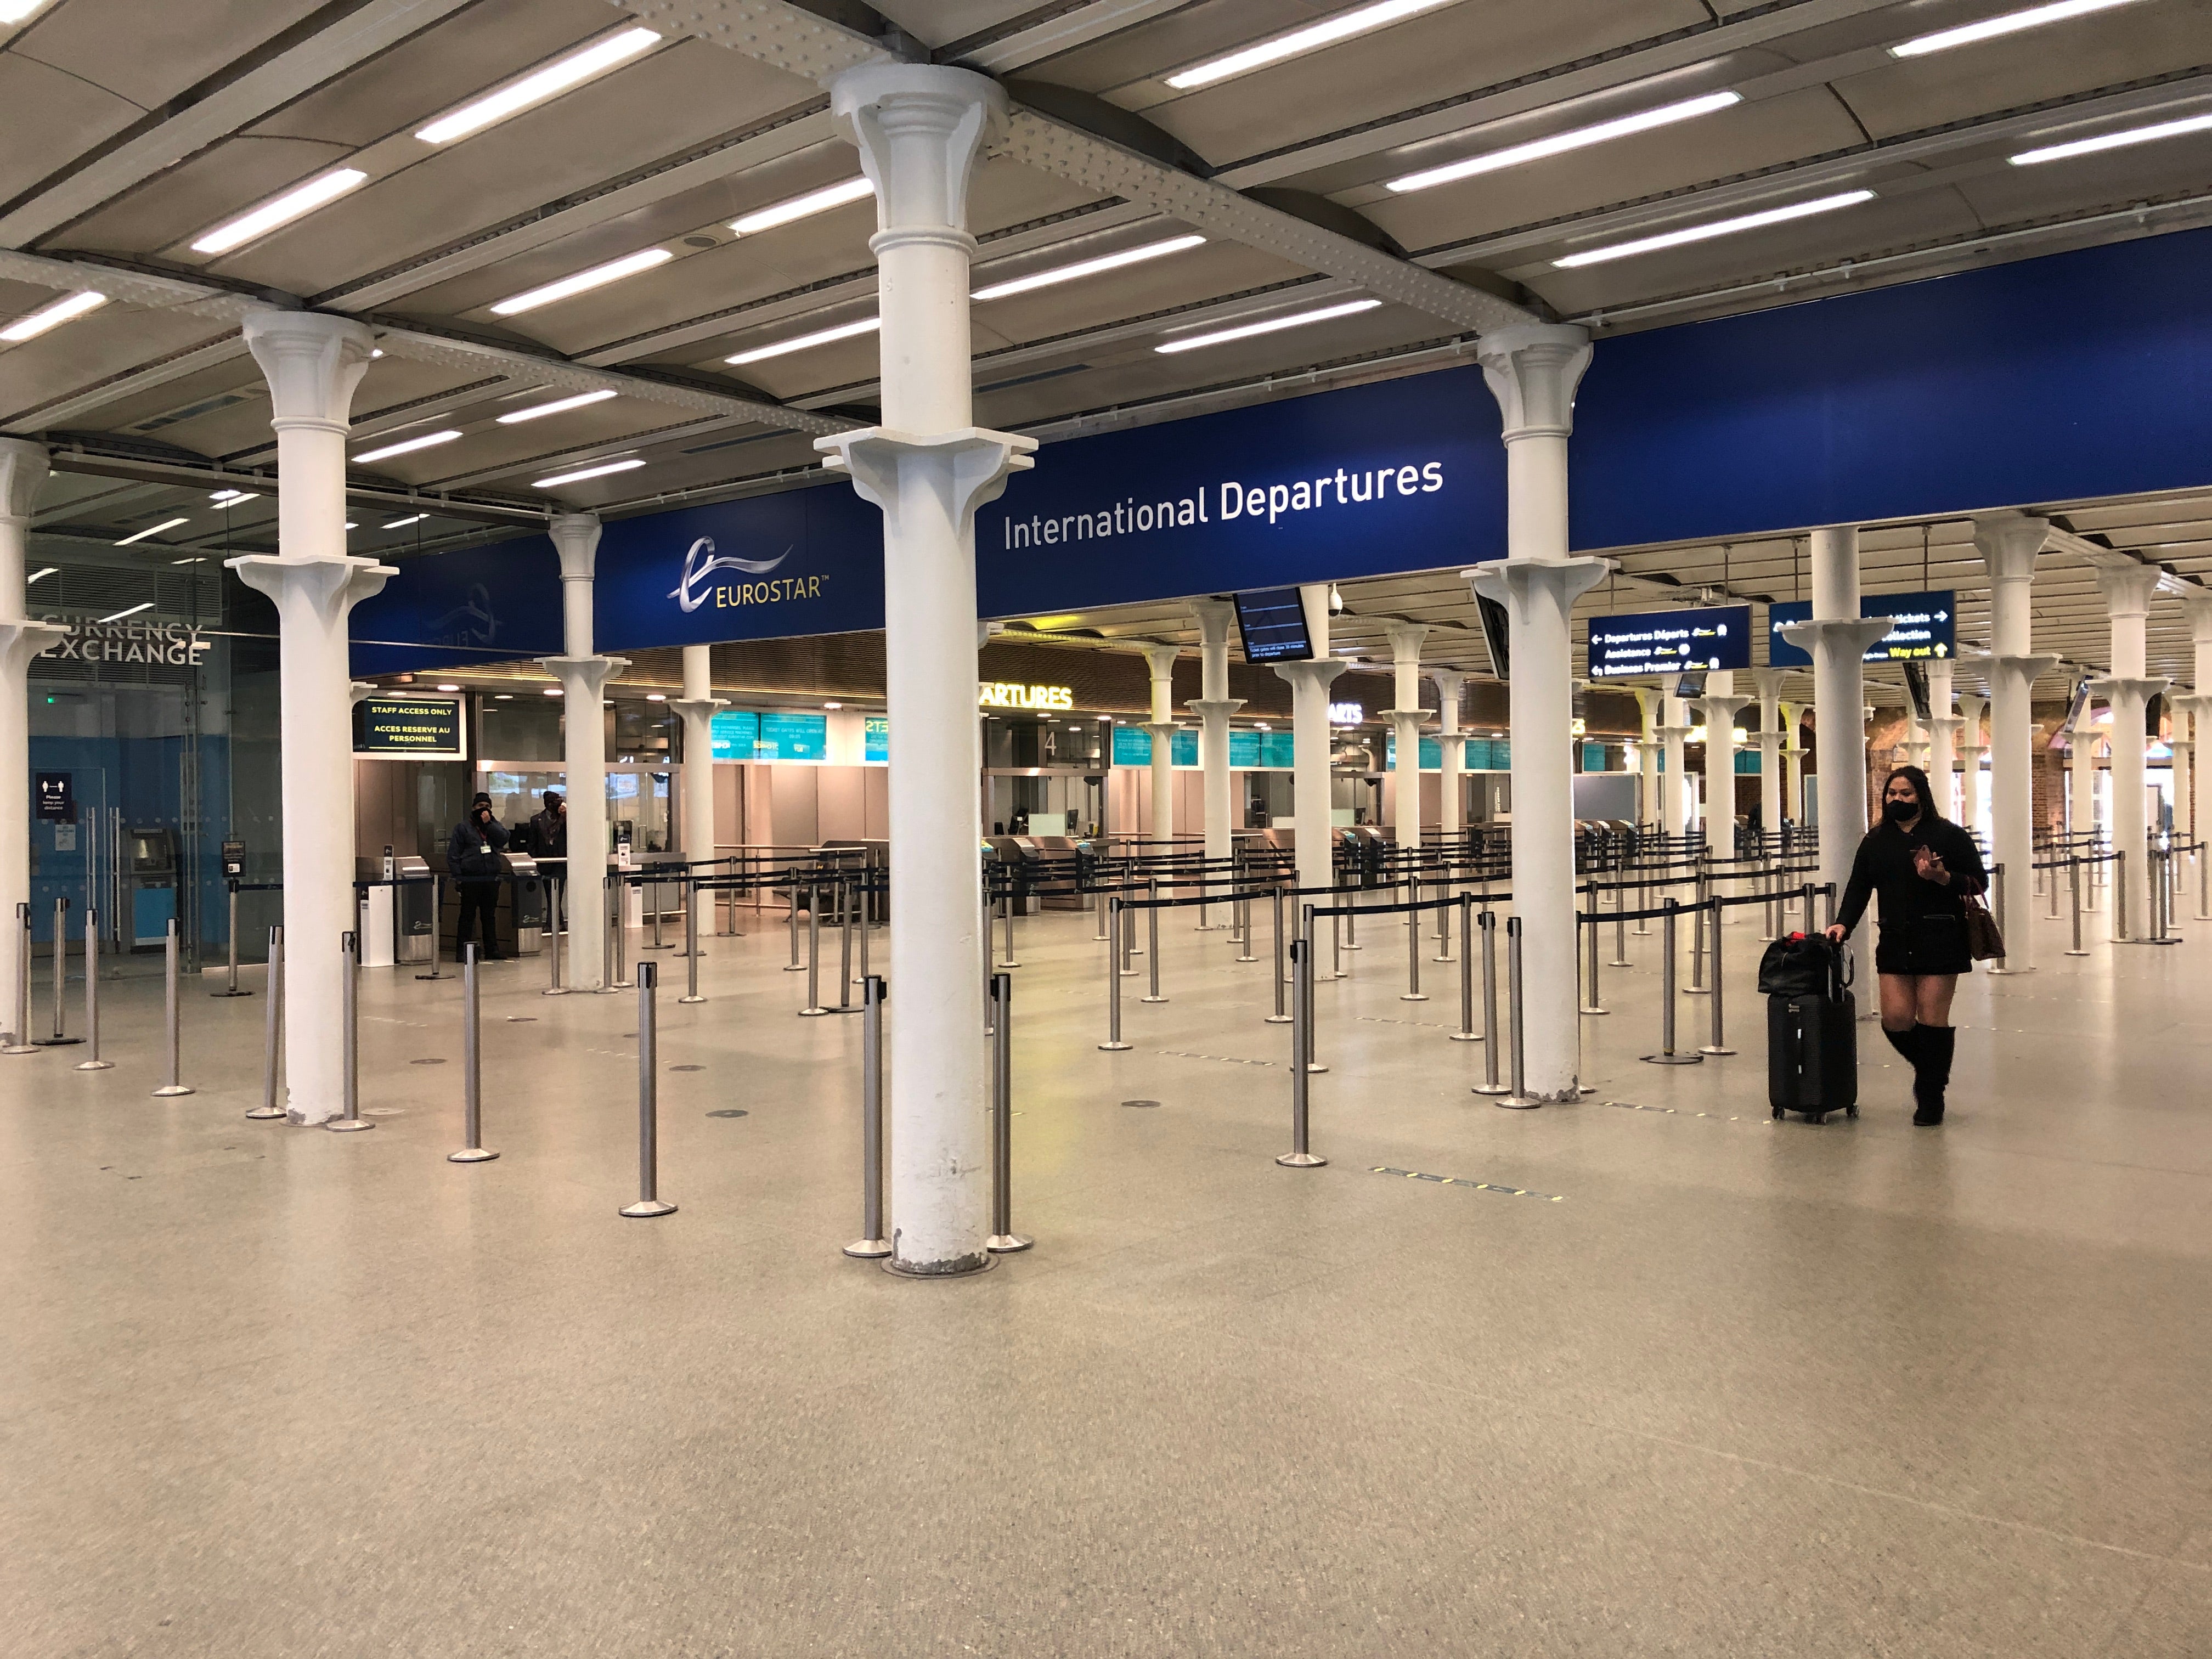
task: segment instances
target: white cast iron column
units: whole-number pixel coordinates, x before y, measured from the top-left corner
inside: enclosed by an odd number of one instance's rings
[[[984,1035],[981,892],[974,793],[980,772],[974,512],[1001,493],[1008,471],[1028,467],[1036,441],[974,427],[969,295],[975,241],[966,228],[968,186],[980,149],[1006,123],[1006,94],[985,76],[949,67],[872,64],[842,72],[831,85],[832,110],[854,143],[877,197],[882,426],[817,440],[884,517],[887,696],[891,737],[889,802],[891,891],[890,1073],[893,1271],[931,1277],[977,1271],[990,1263],[989,1067]]]
[[[2103,681],[2091,681],[2088,694],[2082,700],[2080,718],[2068,741],[2069,832],[2079,836],[2090,835],[2094,830],[2094,786],[2098,733],[2092,721]]]
[[[568,985],[574,992],[605,989],[605,884],[609,847],[604,689],[608,681],[629,665],[628,660],[595,654],[593,621],[593,577],[601,526],[597,514],[573,513],[555,516],[549,527],[560,561],[564,626],[564,654],[538,660],[562,688],[568,854],[566,904],[568,922]]]
[[[1331,799],[1329,688],[1348,665],[1341,660],[1322,656],[1312,660],[1274,664],[1276,673],[1291,685],[1292,693],[1294,852],[1299,887],[1325,888],[1332,883],[1334,834],[1330,810]]]
[[[2193,647],[2193,694],[2185,701],[2175,699],[2181,710],[2179,720],[2189,721],[2192,729],[2180,734],[2197,739],[2209,736],[2203,719],[2212,691],[2212,591],[2197,590],[2183,594],[2182,602],[2190,623]],[[2212,750],[2202,750],[2194,757],[2190,799],[2182,804],[2177,779],[2177,823],[2187,821],[2189,839],[2196,839],[2200,825],[2212,830],[2212,799],[2207,799],[2206,773],[2212,770]]]
[[[2050,532],[2045,520],[2015,513],[1974,520],[1975,542],[1991,579],[1990,734],[1991,856],[2008,871],[1998,921],[2009,954],[1994,972],[2032,972],[2033,729],[2032,694],[2034,681],[2057,663],[2056,656],[2031,654],[2030,589],[2036,560]]]
[[[1818,530],[1809,538],[1813,620],[1784,627],[1784,638],[1814,657],[1820,868],[1822,883],[1834,883],[1838,905],[1869,820],[1863,663],[1864,650],[1889,630],[1886,619],[1861,619],[1857,528],[1851,526]]]
[[[1177,647],[1154,644],[1141,649],[1150,672],[1151,718],[1146,727],[1151,737],[1152,839],[1157,842],[1169,842],[1173,834],[1172,743],[1176,729],[1173,711],[1172,670],[1179,653]]]
[[[1417,849],[1421,842],[1421,777],[1419,734],[1426,713],[1420,706],[1420,649],[1430,630],[1426,625],[1394,621],[1385,624],[1394,654],[1394,707],[1385,713],[1394,724],[1397,757],[1394,781],[1392,833],[1398,846]]]
[[[15,907],[30,902],[31,781],[28,747],[27,670],[32,659],[58,644],[69,630],[63,626],[29,620],[25,580],[27,532],[39,494],[50,472],[48,453],[43,445],[18,438],[0,438],[0,1018],[12,1021],[21,937]],[[27,1044],[27,1033],[9,1033],[11,1044]]]
[[[1960,774],[1959,782],[1960,822],[1971,831],[1978,827],[1982,810],[1981,763],[1988,750],[1983,736],[1983,715],[1987,702],[1982,697],[1960,695],[1956,701],[1960,713]]]
[[[1662,746],[1661,788],[1662,803],[1662,826],[1667,835],[1680,836],[1689,834],[1698,812],[1694,789],[1689,782],[1686,756],[1686,743],[1692,729],[1685,700],[1667,694],[1662,697],[1662,724],[1654,729]]]
[[[1790,821],[1800,825],[1805,823],[1802,760],[1802,703],[1784,703],[1779,705],[1783,718],[1784,739],[1784,812]]]
[[[681,836],[684,859],[691,863],[714,859],[714,785],[711,723],[714,714],[729,703],[714,696],[711,684],[711,646],[701,644],[682,647],[683,696],[670,706],[683,719],[684,733]]]
[[[343,985],[340,935],[358,927],[350,834],[353,793],[349,617],[355,604],[380,592],[393,569],[344,553],[345,449],[351,398],[370,360],[372,332],[358,321],[317,313],[269,311],[247,314],[243,335],[270,389],[279,469],[279,555],[240,556],[227,562],[245,584],[270,597],[278,611],[286,982],[285,1060],[289,1082],[288,1120],[306,1126],[328,1121],[343,1109],[342,1059],[331,1034],[339,1029]]]
[[[1751,670],[1761,711],[1758,741],[1760,752],[1760,819],[1763,832],[1770,837],[1778,834],[1784,815],[1783,749],[1784,738],[1781,720],[1779,696],[1789,670],[1767,667]]]
[[[1928,769],[1936,793],[1936,806],[1942,815],[1956,821],[1958,815],[1956,781],[1954,775],[1956,743],[1964,721],[1953,712],[1953,665],[1948,660],[1931,663],[1927,669],[1930,709]]]
[[[1438,691],[1440,747],[1442,762],[1440,830],[1447,844],[1455,842],[1464,829],[1462,803],[1465,742],[1460,732],[1459,716],[1463,690],[1468,676],[1461,672],[1433,669],[1425,671]]]
[[[1568,455],[1575,390],[1591,356],[1587,331],[1571,325],[1534,325],[1482,335],[1476,353],[1500,410],[1507,459],[1507,558],[1468,573],[1475,592],[1504,605],[1509,616],[1510,763],[1513,797],[1512,894],[1522,925],[1525,1085],[1528,1100],[1561,1102],[1578,1098],[1579,993],[1574,829],[1570,758],[1572,719],[1570,618],[1574,600],[1604,577],[1606,560],[1569,556]]]
[[[2147,676],[2147,622],[2148,605],[2162,573],[2157,566],[2100,567],[2097,572],[2110,615],[2112,677],[2097,684],[2110,702],[2110,842],[2124,859],[2125,909],[2114,906],[2115,936],[2142,939],[2149,933],[2148,816],[2146,793],[2147,710],[2150,700],[2172,684],[2168,679]]]
[[[1735,778],[1735,721],[1740,711],[1754,699],[1735,693],[1733,671],[1714,671],[1707,676],[1705,695],[1696,700],[1696,708],[1706,727],[1704,775],[1705,782],[1705,843],[1716,858],[1726,860],[1734,857]]]
[[[1231,717],[1243,706],[1243,700],[1229,698],[1227,647],[1235,605],[1227,600],[1195,601],[1192,607],[1201,633],[1201,696],[1184,705],[1201,719],[1200,758],[1203,773],[1203,829],[1206,856],[1209,862],[1230,859],[1233,848],[1232,790],[1229,763]]]
[[[1638,824],[1655,823],[1663,831],[1667,827],[1667,809],[1662,794],[1662,781],[1660,767],[1661,740],[1658,734],[1664,715],[1664,691],[1656,688],[1631,687],[1639,708],[1638,765],[1641,782],[1638,806]]]

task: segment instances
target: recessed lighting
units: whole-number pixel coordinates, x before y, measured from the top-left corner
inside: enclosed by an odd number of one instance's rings
[[[1202,245],[1206,238],[1194,234],[1177,236],[1002,283],[974,291],[969,297],[975,301],[995,300],[1127,266]]]
[[[58,567],[45,567],[26,578],[26,586],[47,576],[57,574]]]
[[[739,236],[755,234],[872,197],[874,190],[867,178],[858,177],[791,198],[744,216],[732,222],[730,228]]]
[[[356,168],[339,168],[316,177],[243,216],[209,231],[191,245],[193,251],[214,255],[229,252],[346,193],[368,180],[368,174]]]
[[[21,317],[0,331],[0,340],[15,342],[25,341],[106,303],[104,294],[87,290],[66,295]]]
[[[1741,103],[1741,94],[1729,90],[1709,94],[1565,131],[1389,180],[1387,188],[1396,192],[1415,191],[1668,125]]]
[[[100,624],[111,623],[153,608],[154,601],[147,601],[99,619]]]
[[[835,711],[842,709],[843,705],[838,702],[825,702],[822,706],[824,710]]]
[[[1397,21],[1446,3],[1448,0],[1380,0],[1376,3],[1358,8],[1167,76],[1166,84],[1179,90],[1200,87],[1247,72]]]
[[[343,529],[349,531],[359,528],[358,524],[354,521],[344,521]]]
[[[426,520],[429,515],[426,513],[411,515],[386,523],[380,527],[385,530],[389,531],[410,526]]]
[[[666,701],[665,694],[646,694],[646,700],[650,702],[663,702]]]
[[[564,696],[563,688],[554,687],[543,690],[543,695],[553,697],[559,697]]]
[[[205,562],[206,555],[172,561],[173,566],[185,566],[198,562]]]
[[[872,317],[796,337],[731,356],[724,361],[733,365],[742,365],[775,357],[832,342],[876,331],[881,325],[879,317]]]
[[[442,683],[436,685],[435,690],[442,693],[452,693],[460,691],[462,688],[458,684]]]
[[[126,546],[188,523],[189,520],[185,517],[176,517],[118,540],[114,545]]]
[[[259,492],[248,492],[234,489],[229,489],[211,494],[210,499],[213,503],[226,508],[235,507],[260,497]]]
[[[2212,112],[2172,121],[2028,150],[2007,158],[2014,166],[2028,166],[2079,156],[2212,129]]]
[[[549,489],[563,484],[641,468],[647,464],[641,459],[629,459],[585,468],[535,481],[532,488]]]
[[[463,434],[459,429],[447,429],[410,439],[357,454],[352,458],[355,464],[364,464],[444,444],[459,439]]]
[[[1382,303],[1379,300],[1369,298],[1167,342],[1153,348],[1157,353],[1172,354],[1343,317],[1376,308]]]
[[[2048,3],[1917,37],[1888,47],[1891,55],[1900,58],[1917,57],[2000,37],[2024,30],[2108,9],[2134,0],[2058,0]]]
[[[1861,189],[1693,227],[1566,256],[1553,262],[1555,269],[1572,269],[1785,222],[1873,200],[1875,191]]]
[[[425,143],[441,144],[471,135],[521,110],[544,100],[657,45],[662,38],[652,29],[632,27],[556,60],[539,70],[477,99],[417,131],[415,136]]]
[[[494,700],[502,701],[514,700],[515,694],[495,694]]]
[[[495,417],[498,424],[520,423],[611,399],[618,394],[613,388],[605,388],[520,410]]]
[[[499,301],[489,307],[494,313],[503,316],[518,314],[611,283],[662,264],[675,257],[669,249],[652,246]]]

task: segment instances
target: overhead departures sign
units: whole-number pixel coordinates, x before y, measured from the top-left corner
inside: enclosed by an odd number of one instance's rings
[[[1869,664],[1952,660],[1955,656],[1955,592],[1943,590],[1912,593],[1863,596],[1859,608],[1863,617],[1885,617],[1892,622],[1891,630],[1865,650],[1863,660]],[[1769,607],[1769,665],[1777,667],[1810,668],[1811,655],[1784,640],[1780,630],[1784,625],[1812,619],[1809,601],[1777,603]]]
[[[1718,671],[1749,668],[1752,630],[1750,606],[1739,605],[1591,617],[1589,623],[1588,676],[1592,680],[1676,673],[1685,671]]]

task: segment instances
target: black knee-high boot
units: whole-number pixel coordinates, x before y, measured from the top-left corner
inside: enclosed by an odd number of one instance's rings
[[[1917,1072],[1920,1063],[1916,1036],[1921,1028],[1917,1025],[1905,1028],[1901,1030],[1892,1030],[1886,1025],[1881,1026],[1882,1034],[1894,1049]]]
[[[1917,1024],[1911,1034],[1917,1051],[1915,1090],[1916,1109],[1913,1121],[1917,1126],[1931,1127],[1942,1123],[1945,1109],[1945,1092],[1950,1075],[1955,1044],[1955,1028]]]

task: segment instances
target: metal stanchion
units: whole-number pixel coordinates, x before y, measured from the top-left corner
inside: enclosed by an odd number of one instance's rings
[[[1288,969],[1285,923],[1285,896],[1279,880],[1273,889],[1273,918],[1274,995],[1273,1013],[1264,1018],[1264,1023],[1291,1024],[1293,1017],[1285,1011],[1285,985]]]
[[[2047,887],[2050,902],[2049,919],[2057,919],[2061,914],[2060,904],[2059,885],[2055,867],[2046,872],[2041,866],[2031,866],[2034,868],[2038,884],[2036,890],[2042,893]]]
[[[165,969],[167,1073],[164,1085],[151,1092],[156,1097],[190,1095],[196,1091],[180,1083],[180,1054],[181,1043],[179,998],[180,943],[178,921],[172,916],[167,927]]]
[[[1327,1160],[1312,1153],[1310,1148],[1310,1073],[1314,1069],[1310,1064],[1311,956],[1315,943],[1310,937],[1292,941],[1290,946],[1291,972],[1297,987],[1294,1005],[1298,1012],[1292,1023],[1291,1049],[1292,1150],[1274,1160],[1282,1166],[1297,1168],[1324,1166]]]
[[[1420,990],[1420,949],[1419,929],[1420,911],[1409,907],[1406,914],[1407,947],[1407,990],[1400,996],[1401,1000],[1419,1001],[1430,1000]],[[1418,902],[1418,884],[1409,881],[1407,887],[1409,896],[1414,902]]]
[[[1545,1103],[1527,1095],[1525,1071],[1522,921],[1517,915],[1508,919],[1508,1015],[1511,1083],[1510,1092],[1496,1100],[1498,1106],[1516,1109],[1539,1108]]]
[[[2202,921],[2212,921],[2212,848],[2201,838],[2192,850],[2198,877],[2199,893],[2197,919]]]
[[[452,977],[442,973],[442,946],[440,939],[438,918],[442,917],[442,896],[445,878],[441,873],[434,873],[432,878],[433,892],[432,965],[430,973],[413,975],[417,981],[438,981]],[[457,955],[459,947],[457,931]]]
[[[875,895],[874,878],[872,868],[864,868],[862,875],[862,906],[859,927],[860,959],[860,978],[864,982],[870,975],[871,935],[872,931],[872,917],[875,908]]]
[[[1012,1064],[1011,975],[1002,973],[994,976],[990,993],[995,1006],[991,1058],[993,1079],[992,1139],[994,1221],[993,1234],[986,1240],[986,1249],[994,1254],[1010,1254],[1030,1249],[1034,1241],[1012,1229],[1011,1168]]]
[[[1233,902],[1233,911],[1237,917],[1237,933],[1232,941],[1239,946],[1241,953],[1232,960],[1239,963],[1249,963],[1259,960],[1253,951],[1251,895],[1249,888],[1241,888],[1238,896]]]
[[[1625,884],[1615,883],[1614,958],[1609,965],[1617,968],[1627,968],[1632,965],[1626,957],[1626,943],[1627,933],[1626,917],[1627,889]]]
[[[852,884],[849,877],[841,874],[835,886],[840,914],[840,996],[832,1011],[841,1013],[860,1012],[860,1005],[852,1002],[850,993],[854,981],[853,967],[854,927]]]
[[[602,983],[594,994],[614,995],[622,986],[616,955],[621,921],[618,877],[604,879],[600,903],[604,921],[603,938]]]
[[[1600,992],[1599,933],[1601,920],[1597,908],[1598,890],[1596,882],[1589,884],[1590,910],[1586,920],[1578,920],[1578,925],[1587,928],[1587,942],[1585,950],[1587,981],[1585,1000],[1577,1012],[1583,1016],[1607,1015],[1610,1011],[1601,1004]]]
[[[29,903],[19,902],[16,909],[19,936],[15,1016],[9,1042],[0,1052],[12,1055],[32,1054],[39,1051],[27,1036],[30,1018],[30,978],[33,941]]]
[[[74,1068],[87,1071],[112,1068],[113,1063],[100,1057],[98,911],[88,908],[85,913],[83,956],[85,986],[85,1014],[88,1055]]]
[[[1711,942],[1710,1027],[1709,1042],[1699,1049],[1701,1054],[1728,1055],[1738,1052],[1725,1044],[1723,1021],[1723,941],[1720,927],[1722,907],[1720,897],[1717,895],[1709,901],[1714,911],[1714,925],[1709,936]]]
[[[1329,1068],[1316,1060],[1317,1009],[1313,994],[1316,975],[1310,959],[1303,980],[1292,987],[1294,998],[1303,997],[1307,1069],[1310,1073],[1325,1073]],[[1315,939],[1315,907],[1309,905],[1303,909],[1304,936],[1310,944]]]
[[[1683,990],[1685,994],[1707,994],[1710,990],[1705,979],[1705,962],[1708,947],[1707,888],[1704,870],[1701,866],[1693,886],[1691,981]]]
[[[809,885],[808,945],[805,969],[807,978],[807,1005],[798,1012],[801,1017],[824,1017],[833,1011],[822,1005],[819,994],[819,920],[821,890],[818,882]]]
[[[376,1124],[362,1117],[359,1111],[357,975],[359,963],[358,935],[353,931],[342,933],[342,1052],[343,1106],[342,1115],[322,1125],[330,1131],[343,1133],[373,1129]]]
[[[262,1104],[244,1113],[248,1119],[274,1121],[288,1116],[280,1082],[283,1057],[283,929],[280,924],[270,927],[267,951],[266,1003],[264,1039],[264,1095]]]
[[[1159,949],[1158,882],[1156,878],[1148,880],[1146,910],[1148,958],[1148,992],[1140,1000],[1146,1003],[1163,1003],[1169,1000],[1160,991],[1160,952]]]
[[[2069,856],[2068,862],[2071,916],[2071,947],[2063,954],[2070,957],[2086,957],[2090,953],[2083,947],[2081,921],[2083,911],[2081,884],[2081,864],[2078,856]]]
[[[65,984],[68,957],[66,914],[69,902],[64,896],[55,900],[52,934],[53,1030],[50,1036],[36,1040],[36,1047],[72,1046],[82,1041],[65,1034]]]
[[[1121,996],[1120,981],[1125,972],[1119,963],[1120,917],[1123,902],[1117,896],[1106,897],[1111,930],[1107,956],[1109,1039],[1097,1047],[1105,1051],[1125,1051],[1132,1046],[1121,1038]]]
[[[1475,1030],[1474,1021],[1474,954],[1472,938],[1473,897],[1462,893],[1454,901],[1453,907],[1458,911],[1460,939],[1460,982],[1461,1029],[1451,1035],[1450,1040],[1461,1042],[1483,1042],[1485,1035]]]
[[[1482,954],[1481,975],[1484,1021],[1484,1083],[1472,1087],[1474,1093],[1495,1096],[1510,1093],[1509,1085],[1500,1082],[1500,1044],[1492,1040],[1497,1027],[1496,914],[1486,908],[1479,913]]]
[[[622,1207],[617,1213],[629,1218],[652,1218],[675,1213],[678,1206],[657,1198],[657,967],[653,963],[641,963],[637,970],[639,1066],[639,1197],[636,1202]]]
[[[697,915],[699,890],[694,878],[685,904],[685,921],[686,937],[684,954],[687,960],[687,979],[686,994],[678,1000],[680,1005],[697,1004],[706,1000],[698,989],[698,962],[701,952],[698,945]],[[849,975],[850,930],[848,922],[846,941],[848,956],[847,969]]]
[[[562,909],[567,885],[565,879],[556,882],[549,877],[545,883],[547,913],[548,952],[550,968],[550,986],[540,994],[548,996],[566,995],[568,989],[562,984]]]
[[[893,1249],[885,1234],[883,1206],[883,1008],[888,984],[881,976],[862,976],[863,1036],[862,1109],[864,1230],[862,1237],[843,1247],[843,1253],[854,1258],[876,1259],[890,1256]]]
[[[1648,1063],[1669,1066],[1701,1064],[1703,1054],[1676,1053],[1676,974],[1678,901],[1671,897],[1663,900],[1662,988],[1662,1051],[1641,1057]],[[1811,892],[1807,889],[1807,902],[1809,910]]]
[[[483,1147],[481,1123],[481,1060],[477,944],[471,940],[464,946],[463,967],[464,1013],[464,1149],[447,1154],[448,1162],[475,1164],[495,1160],[500,1154]]]
[[[613,884],[614,915],[611,929],[614,948],[614,975],[610,986],[612,990],[632,989],[634,982],[630,977],[628,960],[629,943],[624,919],[624,891],[627,883],[618,872]]]
[[[1018,969],[1021,965],[1016,957],[1015,940],[1015,908],[1016,897],[1013,885],[1010,884],[1007,890],[1002,896],[1003,927],[1004,939],[1002,959],[999,965],[1003,969]]]
[[[209,994],[216,997],[232,998],[250,996],[252,993],[240,988],[239,984],[238,920],[240,884],[235,877],[228,879],[228,930],[226,988]]]
[[[787,913],[789,939],[789,960],[783,970],[789,972],[803,971],[803,964],[800,958],[799,928],[798,884],[794,873],[787,885]]]

